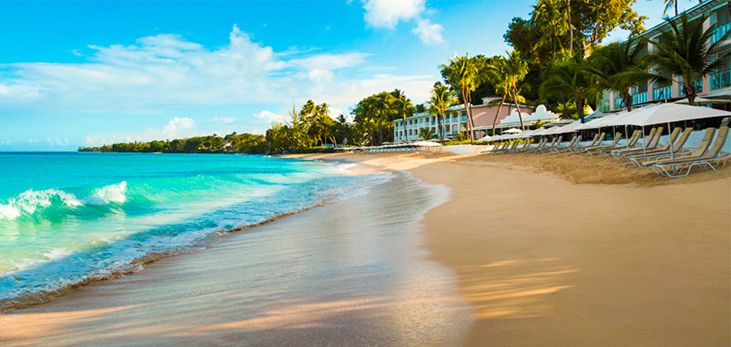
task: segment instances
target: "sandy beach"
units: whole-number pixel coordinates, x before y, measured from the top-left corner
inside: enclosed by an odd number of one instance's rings
[[[334,345],[594,346],[725,346],[731,343],[731,167],[715,172],[696,171],[687,178],[671,180],[606,159],[564,155],[560,156],[515,155],[427,156],[416,154],[333,154],[300,156],[306,159],[355,161],[379,169],[408,172],[427,186],[403,174],[369,194],[288,217],[226,238],[219,245],[200,252],[163,259],[130,276],[85,287],[52,302],[0,316],[0,340],[4,345],[169,344],[186,342],[231,345]]]

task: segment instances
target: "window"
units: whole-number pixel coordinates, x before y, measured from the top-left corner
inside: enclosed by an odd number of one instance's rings
[[[720,89],[727,87],[731,85],[731,57],[727,57],[723,58],[723,62],[714,71],[709,77],[710,90]],[[719,49],[717,53],[712,55],[713,62],[714,61],[731,50],[731,45],[727,45]]]

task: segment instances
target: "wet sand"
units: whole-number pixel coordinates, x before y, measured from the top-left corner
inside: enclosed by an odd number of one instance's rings
[[[229,238],[220,245],[203,252],[165,259],[137,274],[84,289],[49,304],[0,318],[0,334],[14,333],[12,343],[78,343],[123,342],[152,343],[200,342],[220,344],[266,345],[573,346],[731,346],[731,167],[717,172],[696,171],[687,178],[674,180],[654,177],[641,170],[586,156],[425,156],[414,154],[340,154],[336,155],[307,155],[305,159],[350,160],[390,170],[406,170],[422,181],[449,189],[449,201],[429,210],[438,199],[421,206],[406,190],[386,185],[368,195],[289,217]],[[341,230],[322,235],[311,231]]]
[[[400,170],[407,169],[424,182],[447,185],[452,190],[451,201],[428,213],[423,221],[427,247],[435,260],[447,265],[456,272],[461,294],[474,310],[474,324],[464,345],[472,346],[731,346],[731,167],[715,172],[700,170],[683,179],[667,179],[613,160],[583,156],[495,155],[462,156],[382,155],[330,155]]]
[[[397,173],[392,181],[372,188],[369,194],[311,210],[228,236],[221,243],[203,251],[164,259],[148,265],[142,272],[86,287],[48,303],[0,316],[0,344],[4,346],[27,345],[197,345],[201,344],[266,346],[375,345],[423,346],[428,345],[459,345],[470,326],[471,309],[458,294],[453,272],[441,264],[426,260],[427,254],[421,249],[417,223],[424,212],[446,201],[446,189],[433,186],[426,186],[404,173]]]

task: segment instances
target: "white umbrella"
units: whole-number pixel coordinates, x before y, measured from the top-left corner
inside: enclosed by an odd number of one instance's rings
[[[704,107],[691,106],[671,103],[654,106],[641,108],[624,114],[620,117],[614,118],[609,121],[607,125],[629,125],[644,126],[681,121],[727,116],[731,116],[731,112]]]
[[[522,131],[516,128],[512,128],[510,129],[505,131],[502,133],[507,133],[512,134],[517,133],[521,133]]]
[[[711,99],[730,100],[731,100],[731,89],[711,94],[705,95],[704,98]]]
[[[607,123],[616,118],[623,116],[626,113],[615,113],[617,114],[612,114],[604,117],[595,119],[586,123],[580,125],[575,128],[577,131],[580,130],[595,129],[607,126],[611,126],[607,124]]]
[[[644,126],[668,123],[668,131],[672,122],[682,121],[727,116],[731,116],[731,112],[704,107],[691,106],[672,103],[642,108],[631,111],[618,118],[611,121],[617,125],[633,125],[643,127],[643,142],[644,140]],[[671,146],[671,160],[674,157]]]
[[[697,105],[721,104],[724,103],[731,103],[731,99],[721,99],[723,98],[713,99],[701,97],[696,97],[693,102]],[[686,98],[674,102],[677,104],[683,104],[688,105],[690,101]]]
[[[519,139],[531,137],[532,135],[536,130],[528,130],[515,135],[514,138]]]
[[[579,121],[575,121],[575,122],[569,124],[561,127],[557,129],[554,132],[554,134],[564,134],[578,131],[580,129],[576,129],[582,125],[587,124],[588,123],[583,123],[583,124]]]

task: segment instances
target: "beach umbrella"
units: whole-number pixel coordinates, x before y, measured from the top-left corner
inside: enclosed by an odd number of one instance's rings
[[[698,105],[720,104],[727,103],[731,103],[731,99],[721,99],[723,98],[713,99],[701,97],[698,97],[694,99],[694,103]],[[675,102],[677,104],[685,104],[685,105],[689,104],[689,102],[687,98],[685,98]]]
[[[707,99],[722,100],[731,100],[731,90],[726,90],[724,91],[723,91],[703,96]]]
[[[493,139],[497,137],[498,136],[486,136],[482,137],[476,140],[477,141],[494,141]]]
[[[577,127],[578,128],[583,124],[579,121],[575,121],[567,125],[560,127],[553,132],[555,134],[563,134],[570,133],[578,131]],[[587,123],[582,123],[585,124]]]
[[[515,135],[514,136],[515,139],[519,139],[531,137],[535,130],[529,130],[517,134]]]
[[[512,128],[503,132],[504,133],[514,134],[521,133],[522,131],[516,128]]]
[[[616,113],[604,117],[595,119],[586,123],[580,125],[575,128],[577,131],[579,130],[596,129],[612,125],[607,124],[612,120],[622,116],[626,113]]]
[[[683,121],[718,117],[731,116],[731,112],[704,107],[691,106],[673,103],[669,103],[639,109],[631,111],[616,119],[611,120],[611,123],[640,126],[643,128],[643,143],[644,141],[644,126],[663,124],[667,123],[668,129],[669,130],[671,122]],[[674,158],[671,145],[671,159]]]

